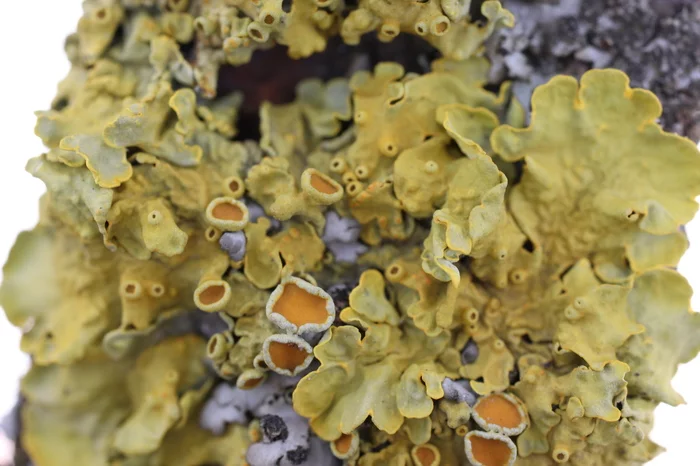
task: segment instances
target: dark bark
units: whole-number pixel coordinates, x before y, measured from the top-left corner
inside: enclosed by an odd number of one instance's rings
[[[32,466],[31,460],[21,444],[21,438],[20,434],[22,430],[22,424],[20,411],[22,406],[24,403],[24,398],[20,396],[16,404],[13,408],[2,421],[0,428],[5,434],[7,438],[14,442],[15,449],[11,465],[1,465],[4,466]]]
[[[580,75],[588,69],[608,67],[621,69],[629,75],[633,87],[642,87],[653,91],[664,104],[664,113],[660,121],[665,129],[687,136],[696,141],[700,138],[700,1],[694,0],[503,0],[503,4],[515,14],[517,24],[514,29],[500,31],[492,40],[487,52],[494,65],[492,77],[494,81],[513,78],[518,96],[526,103],[533,88],[557,74]]]

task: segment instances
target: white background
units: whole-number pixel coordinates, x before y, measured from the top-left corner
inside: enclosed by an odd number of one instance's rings
[[[33,133],[35,118],[32,111],[47,109],[55,93],[57,83],[68,72],[69,64],[63,51],[64,37],[74,31],[81,13],[80,0],[3,0],[0,19],[0,263],[4,263],[15,237],[20,231],[32,228],[38,219],[38,198],[45,189],[42,183],[23,171],[27,159],[43,152],[41,141]],[[697,425],[700,418],[700,357],[691,363],[681,366],[673,383],[674,387],[685,397],[687,404],[676,408],[662,405],[656,411],[655,427],[651,437],[669,450],[648,464],[655,466],[694,466],[700,464],[698,457]],[[27,358],[18,352],[19,332],[8,324],[4,314],[0,311],[0,418],[11,408],[16,398],[19,378],[28,365]],[[686,228],[692,245],[679,267],[696,291],[700,289],[700,216]],[[0,437],[0,464],[6,463],[7,446]],[[693,297],[693,309],[700,309],[700,294]]]

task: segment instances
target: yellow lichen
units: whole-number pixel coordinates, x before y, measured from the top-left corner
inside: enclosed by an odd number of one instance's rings
[[[357,454],[359,450],[359,444],[360,442],[359,435],[355,432],[348,434],[343,434],[337,439],[331,442],[331,450],[336,457],[340,459],[347,459],[351,458]]]
[[[622,244],[629,235],[641,231],[656,235],[669,234],[692,217],[698,206],[687,193],[700,192],[697,149],[691,141],[662,131],[655,121],[662,111],[658,99],[648,91],[629,88],[628,79],[622,72],[613,70],[594,70],[583,76],[580,87],[574,78],[557,77],[533,93],[533,121],[528,129],[498,128],[491,137],[493,149],[507,161],[525,160],[523,180],[514,188],[510,197],[511,210],[519,224],[537,247],[542,248],[546,262],[560,267],[595,250]],[[666,153],[669,157],[657,157],[660,152]],[[667,170],[669,162],[675,167]]]
[[[505,466],[518,465],[640,465],[661,451],[648,437],[656,404],[683,402],[670,383],[675,369],[700,351],[697,316],[689,311],[690,287],[673,269],[689,244],[680,226],[693,217],[700,188],[700,157],[693,143],[660,130],[660,104],[649,92],[630,88],[626,76],[615,70],[590,70],[580,81],[558,76],[534,92],[530,122],[507,81],[492,92],[490,64],[481,56],[485,39],[514,19],[498,2],[338,0],[86,0],[77,32],[65,44],[72,66],[49,110],[37,113],[36,132],[48,150],[27,163],[27,170],[46,184],[37,227],[20,235],[4,268],[0,299],[10,321],[23,330],[21,348],[33,358],[23,385],[21,444],[37,466],[216,464],[235,466],[279,461],[329,463],[336,458],[358,466],[463,464]],[[406,63],[377,62],[369,32],[408,51]],[[328,46],[334,49],[299,66],[281,60],[279,50],[296,59],[322,52]],[[421,40],[443,55],[428,65]],[[335,44],[362,42],[360,53]],[[340,72],[340,77],[303,79]]]
[[[179,422],[186,418],[191,407],[188,397],[202,398],[208,389],[201,384],[209,379],[205,368],[197,363],[198,357],[192,358],[193,353],[201,358],[204,353],[205,342],[193,335],[177,339],[170,339],[141,353],[129,377],[127,384],[133,412],[115,432],[113,446],[119,451],[129,455],[141,455],[153,452],[160,446],[166,433]]]
[[[321,363],[321,367],[303,378],[294,393],[294,409],[304,416],[311,418],[311,426],[320,437],[329,440],[334,440],[344,433],[350,433],[370,415],[375,426],[387,432],[394,433],[400,428],[406,417],[423,418],[430,414],[433,402],[431,396],[438,398],[442,396],[441,392],[428,393],[424,384],[420,382],[421,378],[440,370],[434,363],[422,364],[441,352],[446,342],[442,336],[428,341],[423,333],[415,329],[407,328],[404,335],[385,324],[372,324],[366,331],[365,337],[361,338],[359,331],[351,326],[334,327],[315,348],[314,353]],[[397,351],[382,358],[383,350],[393,343],[397,346]]]
[[[487,155],[479,155],[472,159],[462,159],[455,167],[455,173],[448,188],[447,197],[443,207],[434,213],[431,229],[431,233],[425,241],[425,249],[423,255],[423,269],[438,279],[444,281],[452,281],[456,286],[460,279],[459,273],[453,264],[463,255],[470,255],[474,257],[483,257],[489,250],[496,235],[497,228],[501,225],[505,216],[504,196],[507,180]]]

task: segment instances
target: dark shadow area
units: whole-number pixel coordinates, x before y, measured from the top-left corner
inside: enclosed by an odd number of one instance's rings
[[[365,34],[358,46],[351,46],[343,43],[340,37],[331,37],[325,50],[303,59],[293,59],[288,56],[286,47],[278,45],[270,49],[255,51],[250,62],[240,66],[224,65],[219,69],[217,96],[221,97],[236,92],[242,92],[245,97],[241,108],[237,125],[239,130],[238,139],[259,139],[259,109],[262,102],[268,101],[274,104],[283,104],[292,102],[295,98],[295,87],[305,79],[316,78],[326,81],[339,77],[351,77],[356,71],[373,69],[376,64],[385,61],[391,61],[401,63],[407,72],[425,73],[429,70],[430,62],[440,56],[436,50],[419,37],[408,34],[402,34],[389,43],[380,42],[374,34]]]

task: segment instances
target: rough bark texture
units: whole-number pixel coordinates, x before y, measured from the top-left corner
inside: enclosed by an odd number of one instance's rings
[[[646,88],[658,95],[664,106],[663,125],[666,129],[687,136],[696,141],[700,139],[700,0],[504,0],[504,5],[513,12],[518,21],[514,29],[501,31],[491,42],[487,53],[494,64],[492,80],[511,79],[515,81],[516,92],[523,102],[528,102],[532,89],[557,74],[569,74],[577,77],[590,68],[612,67],[621,69],[630,76],[633,86]]]
[[[22,430],[22,424],[20,412],[24,401],[23,396],[18,396],[17,402],[11,411],[1,420],[0,427],[0,431],[4,432],[5,436],[14,443],[15,448],[13,458],[11,463],[7,464],[2,463],[0,466],[32,466],[32,463],[21,443],[20,434]]]

